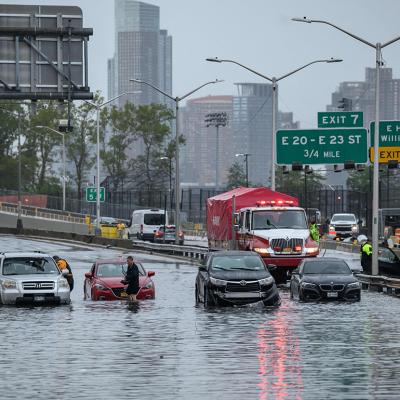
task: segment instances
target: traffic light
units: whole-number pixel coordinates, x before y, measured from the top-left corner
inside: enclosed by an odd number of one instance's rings
[[[303,165],[301,163],[295,162],[293,163],[292,164],[292,171],[302,171],[303,169]]]
[[[388,169],[396,169],[398,166],[398,161],[396,160],[389,160],[387,164]]]
[[[352,99],[348,98],[343,98],[337,102],[339,103],[337,107],[338,109],[342,109],[344,111],[352,111]]]
[[[284,174],[288,174],[289,172],[289,171],[286,165],[282,166],[282,173]]]
[[[309,174],[313,172],[312,168],[308,165],[305,165],[304,169],[304,173],[307,174]]]
[[[342,171],[339,166],[340,165],[335,164],[334,167],[334,172],[341,172]]]

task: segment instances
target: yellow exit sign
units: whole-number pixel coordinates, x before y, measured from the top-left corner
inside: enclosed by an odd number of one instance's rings
[[[400,162],[400,146],[395,146],[397,147],[379,147],[379,163],[387,163],[388,161],[395,160]],[[374,147],[370,147],[370,161],[374,163]]]

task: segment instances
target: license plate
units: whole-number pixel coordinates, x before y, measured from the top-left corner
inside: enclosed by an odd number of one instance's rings
[[[128,296],[126,292],[121,292],[120,295],[120,297],[127,297]]]
[[[327,297],[332,298],[336,298],[338,297],[338,293],[336,292],[327,292]]]
[[[41,302],[46,300],[45,296],[34,296],[34,301]]]

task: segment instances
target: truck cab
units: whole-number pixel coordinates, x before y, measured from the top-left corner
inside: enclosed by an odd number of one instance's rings
[[[306,257],[316,257],[319,253],[319,245],[311,239],[307,223],[307,217],[304,209],[292,206],[289,202],[272,202],[260,202],[257,207],[247,207],[240,210],[238,214],[238,224],[236,228],[237,232],[236,236],[238,249],[243,250],[255,251],[262,256],[266,264],[273,264],[277,267],[273,274],[275,278],[278,282],[286,281],[289,272],[297,267],[302,259]]]

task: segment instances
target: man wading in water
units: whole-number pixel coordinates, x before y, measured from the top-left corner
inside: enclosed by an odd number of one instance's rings
[[[128,300],[131,302],[136,302],[137,300],[137,294],[138,294],[140,290],[139,281],[139,270],[137,266],[134,262],[132,256],[128,256],[127,258],[127,262],[128,268],[126,274],[124,283],[128,284],[127,290],[126,291],[128,295]]]

